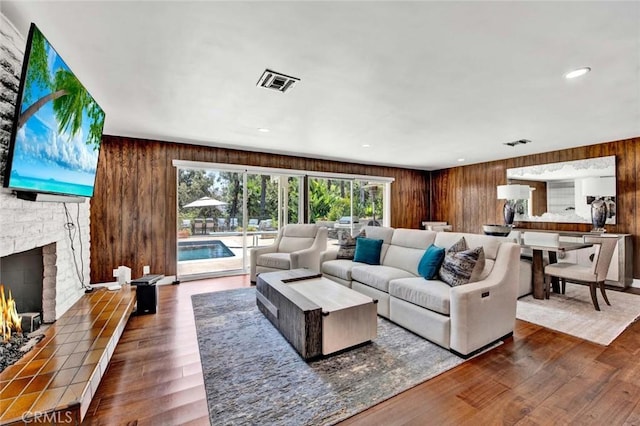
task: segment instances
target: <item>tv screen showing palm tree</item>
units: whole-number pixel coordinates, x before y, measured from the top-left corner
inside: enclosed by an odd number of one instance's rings
[[[35,25],[31,24],[23,67],[4,183],[6,187],[18,190],[89,197],[93,195],[96,171],[105,115],[103,111]]]

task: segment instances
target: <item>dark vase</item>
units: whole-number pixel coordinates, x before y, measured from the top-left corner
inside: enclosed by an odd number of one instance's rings
[[[614,201],[609,197],[608,196],[605,200],[607,207],[608,214],[608,218],[613,218],[616,214],[616,206],[615,201]]]
[[[503,210],[504,218],[506,226],[507,225],[512,225],[514,220],[515,214],[515,205],[511,200],[510,202],[509,200],[505,202]]]
[[[597,199],[592,202],[591,207],[591,213],[593,228],[595,228],[591,231],[596,231],[601,232],[605,231],[604,227],[608,214],[607,210],[607,206],[604,200],[600,199]]]

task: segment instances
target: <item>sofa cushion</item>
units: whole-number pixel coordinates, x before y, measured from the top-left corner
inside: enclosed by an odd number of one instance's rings
[[[445,315],[450,315],[450,299],[451,289],[449,285],[438,280],[432,280],[426,281],[420,277],[414,278],[404,278],[392,280],[389,284],[389,293],[391,296],[430,310]]]
[[[281,229],[282,234],[279,240],[278,248],[277,252],[289,253],[309,248],[313,245],[319,228],[316,224],[290,224]]]
[[[391,243],[384,257],[381,262],[384,265],[399,268],[418,276],[418,265],[427,247],[432,244],[435,238],[436,232],[412,229],[395,229]]]
[[[355,253],[357,238],[367,237],[364,229],[355,237],[353,237],[347,233],[343,233],[341,238],[339,242],[339,249],[336,258],[339,259],[344,259],[353,260]]]
[[[492,236],[477,234],[471,234],[447,232],[438,232],[435,238],[434,244],[438,246],[447,249],[458,241],[463,237],[467,243],[467,247],[474,247],[483,246],[485,258],[495,260],[500,245],[504,242],[513,242],[509,238]]]
[[[318,231],[319,226],[316,224],[289,224],[283,228],[283,237],[304,238],[309,238],[314,239]]]
[[[322,264],[322,273],[329,275],[348,281],[352,281],[352,269],[354,266],[363,265],[363,264],[354,262],[350,260],[344,259],[339,259],[335,260],[327,261]]]
[[[463,285],[472,282],[477,281],[484,269],[484,252],[482,246],[471,249],[466,249],[466,241],[463,237],[446,251],[444,259],[439,271],[439,279],[451,286]]]
[[[382,239],[383,241],[380,258],[382,262],[385,257],[393,236],[394,232],[394,228],[387,227],[373,226],[366,226],[362,228],[366,233],[367,238],[378,239]]]
[[[359,282],[375,288],[381,291],[388,292],[389,286],[389,281],[399,278],[406,278],[415,277],[415,275],[403,270],[396,268],[380,265],[359,265],[353,267],[351,273],[352,279]]]
[[[278,247],[278,251],[281,252],[289,253],[309,248],[314,244],[315,238],[307,237],[296,237],[282,236]]]
[[[256,262],[256,266],[261,266],[278,269],[290,269],[290,253],[267,253],[261,255],[257,257]]]
[[[445,249],[436,246],[431,244],[425,252],[418,265],[418,274],[428,280],[436,278],[441,264],[444,258],[445,253]]]
[[[380,257],[383,240],[362,237],[357,239],[354,260],[356,262],[360,262],[372,265],[380,265]]]

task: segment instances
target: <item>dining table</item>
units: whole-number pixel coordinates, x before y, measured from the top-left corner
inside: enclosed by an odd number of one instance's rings
[[[532,253],[533,293],[534,299],[548,299],[550,295],[544,279],[544,271],[543,254],[547,251],[549,258],[549,263],[557,263],[558,252],[564,252],[591,247],[594,244],[582,242],[562,242],[552,245],[546,245],[530,244],[520,243],[522,249],[532,249]],[[554,292],[559,293],[560,291],[559,281],[557,277],[552,277],[552,287]]]

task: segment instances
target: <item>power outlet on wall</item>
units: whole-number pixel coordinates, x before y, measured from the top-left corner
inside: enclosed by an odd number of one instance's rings
[[[147,275],[150,274],[150,267],[149,265],[145,265],[144,267],[143,265],[143,275]]]

